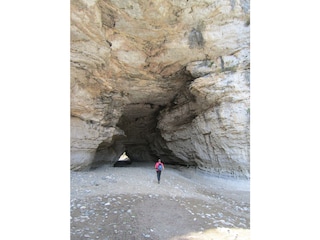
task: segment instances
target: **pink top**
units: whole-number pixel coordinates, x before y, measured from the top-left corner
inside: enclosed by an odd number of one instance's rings
[[[162,162],[158,162],[155,164],[155,168],[158,172],[158,165],[161,164],[164,170],[164,164]]]

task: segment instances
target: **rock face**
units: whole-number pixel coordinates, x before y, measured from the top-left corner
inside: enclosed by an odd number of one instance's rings
[[[163,0],[150,1],[134,0],[71,0],[71,170],[86,169],[97,163],[114,164],[125,150],[131,161],[155,161],[159,156],[165,163],[191,165],[195,165],[206,171],[226,175],[250,177],[249,103],[250,89],[250,19],[249,0],[195,0],[191,1]]]

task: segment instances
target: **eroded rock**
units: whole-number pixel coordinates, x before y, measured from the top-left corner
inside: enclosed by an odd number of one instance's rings
[[[186,1],[164,0],[159,1],[105,0],[71,0],[71,169],[78,170],[85,169],[98,162],[114,164],[125,150],[132,161],[153,161],[159,156],[167,163],[193,165],[210,172],[239,176],[249,176],[249,81],[250,70],[249,31],[249,1],[220,1],[210,0]]]

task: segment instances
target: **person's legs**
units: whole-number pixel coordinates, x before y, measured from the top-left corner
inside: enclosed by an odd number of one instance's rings
[[[161,171],[157,171],[157,175],[158,183],[160,183],[160,179]]]

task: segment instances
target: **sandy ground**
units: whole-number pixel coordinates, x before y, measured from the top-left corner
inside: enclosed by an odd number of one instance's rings
[[[176,167],[166,165],[161,177],[161,181],[158,185],[153,163],[134,163],[130,166],[117,168],[105,166],[86,172],[71,172],[71,202],[70,206],[71,216],[70,240],[93,239],[113,240],[144,239],[166,240],[199,239],[239,240],[250,239],[250,180],[219,178],[205,174],[194,168]]]

